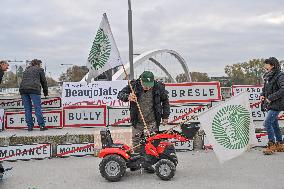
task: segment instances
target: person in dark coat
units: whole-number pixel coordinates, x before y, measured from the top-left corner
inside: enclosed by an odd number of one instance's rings
[[[33,104],[35,109],[35,113],[37,120],[38,123],[40,127],[40,131],[44,131],[48,129],[45,126],[45,124],[42,113],[41,100],[41,87],[42,87],[44,95],[44,96],[48,96],[48,88],[46,79],[44,71],[45,70],[41,68],[41,64],[42,64],[41,60],[40,60],[35,59],[31,61],[31,65],[27,67],[23,74],[22,82],[21,82],[19,90],[21,97],[22,98],[25,111],[25,117],[28,128],[28,131],[32,131],[34,126],[33,120],[32,117],[32,102]]]
[[[269,155],[276,151],[284,151],[284,147],[283,144],[281,131],[279,127],[278,118],[279,113],[284,110],[284,74],[281,69],[279,62],[275,57],[271,57],[263,62],[265,63],[264,67],[266,71],[264,77],[264,86],[260,98],[262,102],[262,107],[263,111],[267,111],[266,118],[264,122],[264,127],[267,132],[269,141],[267,147],[263,152],[267,155]]]
[[[134,147],[139,145],[141,132],[142,133],[146,131],[144,123],[145,121],[148,132],[150,133],[158,131],[161,121],[164,125],[168,123],[168,119],[170,114],[170,109],[168,93],[165,89],[165,87],[163,83],[155,81],[153,73],[149,71],[144,71],[138,79],[130,82],[134,92],[132,92],[129,84],[118,93],[118,98],[122,101],[126,102],[130,101],[130,116],[132,124],[132,144]],[[153,167],[147,167],[144,169],[148,172],[153,173]],[[143,120],[138,109],[137,103],[138,101],[144,120]],[[134,148],[134,152],[141,152],[141,148]]]

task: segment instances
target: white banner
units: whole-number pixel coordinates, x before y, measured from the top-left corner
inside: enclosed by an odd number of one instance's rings
[[[249,96],[249,100],[251,101],[255,101],[259,100],[260,94],[262,91],[262,87],[264,86],[258,85],[233,85],[232,88],[232,95],[235,96],[240,93],[245,91],[247,92]]]
[[[130,118],[130,114],[129,107],[124,108],[122,107],[120,108],[109,108],[108,111],[108,125],[111,126],[130,126],[131,124]]]
[[[4,109],[0,109],[0,130],[3,130],[4,124]]]
[[[261,106],[259,98],[262,91],[263,86],[261,85],[234,85],[232,86],[233,96],[235,96],[240,93],[244,91],[246,91],[247,92],[249,96],[249,100],[251,104],[252,114],[253,120],[256,121],[261,121],[265,120],[266,112],[261,111]],[[279,119],[284,119],[284,112],[281,112],[279,115]]]
[[[263,147],[267,146],[269,139],[268,141],[268,137],[267,133],[255,133],[255,138],[256,136],[257,141],[255,146],[258,147]],[[204,139],[204,148],[207,149],[211,147],[211,144],[209,142],[207,137],[206,136],[205,134]],[[284,140],[284,135],[282,137]]]
[[[0,147],[0,161],[11,161],[20,160],[39,159],[50,158],[51,156],[51,145],[49,144],[32,144],[30,145],[24,145],[10,146],[6,146]]]
[[[94,143],[86,143],[76,144],[72,143],[74,144],[58,144],[56,148],[57,152],[56,156],[61,157],[78,156],[94,155],[95,150],[94,149]]]
[[[0,108],[7,110],[24,109],[23,103],[21,98],[14,98],[12,99],[1,99],[0,106]],[[42,109],[56,109],[61,108],[61,97],[49,97],[45,98],[41,98]]]
[[[102,126],[106,126],[106,117],[107,119],[106,110],[106,106],[68,106],[70,107],[65,107],[63,111],[64,123],[64,127],[81,127],[86,126],[84,127]]]
[[[25,112],[5,112],[5,129],[18,129],[27,128],[27,125],[25,119]],[[43,111],[43,116],[45,123],[46,128],[62,127],[62,111],[60,110],[53,110],[51,111]],[[37,123],[35,114],[33,111],[32,118],[33,116],[34,128],[39,128],[38,124]]]
[[[220,162],[223,162],[239,156],[252,146],[256,144],[255,135],[254,136],[255,127],[252,118],[250,110],[250,105],[248,99],[248,94],[244,92],[234,97],[223,103],[218,106],[213,107],[206,112],[200,115],[199,116],[200,123],[206,134],[209,140],[209,143],[212,144],[214,151],[218,158]]]
[[[186,142],[182,142],[177,140],[172,139],[171,141],[170,139],[171,144],[172,142],[176,150],[187,150],[191,151],[195,149],[194,148],[193,144],[194,140],[190,140]]]
[[[127,86],[128,82],[125,80],[121,80],[117,81],[98,81],[88,84],[81,82],[64,82],[63,84],[62,97],[62,106],[79,105],[97,105],[120,106],[129,106],[129,103],[125,103],[117,99],[118,92]]]
[[[192,116],[194,115],[195,116],[186,123],[195,122],[199,122],[197,115],[209,109],[209,105],[207,104],[186,104],[188,105],[180,106],[171,106],[170,110],[169,123],[179,123],[188,119]]]
[[[221,100],[220,82],[193,82],[191,83],[169,83],[165,84],[166,88],[166,89],[169,93],[169,97],[170,103],[183,103],[196,102],[200,103],[213,101],[216,100]]]

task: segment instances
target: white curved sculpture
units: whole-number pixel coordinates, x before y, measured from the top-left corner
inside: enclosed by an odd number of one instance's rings
[[[148,51],[144,53],[143,53],[138,56],[134,58],[133,63],[134,69],[139,65],[143,63],[144,61],[149,60],[159,67],[172,81],[172,82],[176,82],[175,78],[173,78],[167,70],[156,60],[152,58],[154,56],[161,53],[167,53],[173,55],[178,61],[181,65],[184,71],[187,78],[187,81],[191,81],[191,76],[190,78],[189,71],[187,65],[185,61],[177,52],[173,50],[163,49],[157,49],[155,50]],[[112,76],[112,80],[123,80],[125,77],[124,69],[122,67]],[[129,61],[128,63],[124,65],[126,72],[129,73],[130,66]],[[87,74],[82,80],[83,82],[85,77],[87,77],[88,73]]]
[[[167,53],[173,55],[178,61],[181,65],[184,71],[188,81],[191,81],[188,68],[185,61],[176,51],[165,49],[155,49],[157,50],[152,50],[141,54],[133,59],[134,69],[143,62],[156,55],[160,53]],[[123,68],[121,68],[113,75],[112,80],[122,80],[125,78],[125,74]],[[130,65],[129,63],[128,63],[124,65],[125,68],[127,73],[129,73]],[[159,65],[154,62],[156,61],[151,61],[154,63],[159,67],[162,69],[160,70],[164,71],[160,63]],[[168,75],[168,71],[167,73],[165,71],[165,75],[166,74]],[[173,78],[172,76],[171,78]],[[175,79],[174,80],[175,82]]]

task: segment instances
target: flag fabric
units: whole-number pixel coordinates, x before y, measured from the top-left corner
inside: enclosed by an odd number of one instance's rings
[[[244,92],[238,95],[233,97],[227,101],[217,106],[213,107],[207,111],[199,115],[201,126],[204,130],[207,138],[212,146],[215,153],[217,157],[221,163],[236,157],[242,154],[250,148],[256,144],[255,132],[255,128],[251,114],[251,112],[248,93]]]
[[[112,68],[122,65],[120,54],[117,47],[111,31],[111,29],[106,15],[104,12],[103,17],[100,26],[97,32],[91,49],[89,55],[87,63],[87,67],[89,68],[89,72],[86,78],[86,82],[90,82],[92,78],[94,78],[98,76],[104,72]]]

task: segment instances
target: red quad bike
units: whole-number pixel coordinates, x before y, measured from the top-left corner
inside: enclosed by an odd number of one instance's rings
[[[132,171],[133,171],[155,165],[155,172],[157,176],[163,180],[170,180],[174,176],[178,162],[176,152],[174,146],[168,139],[175,139],[182,142],[185,142],[194,137],[200,127],[197,126],[196,123],[192,123],[188,124],[181,124],[181,133],[174,130],[166,131],[160,131],[150,136],[144,136],[144,132],[141,136],[140,147],[141,148],[140,153],[134,153],[132,149],[126,144],[114,143],[113,142],[110,131],[107,129],[100,131],[102,145],[102,149],[99,154],[99,158],[103,158],[99,166],[100,172],[101,174],[106,180],[114,182],[119,181],[123,177],[128,167]]]

